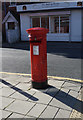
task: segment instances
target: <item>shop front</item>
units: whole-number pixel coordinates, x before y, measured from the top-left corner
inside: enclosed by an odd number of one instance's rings
[[[47,35],[47,41],[74,41],[78,42],[82,40],[82,11],[81,7],[78,7],[76,3],[77,2],[70,2],[66,4],[62,2],[61,4],[59,1],[58,5],[55,1],[54,4],[50,2],[51,3],[45,4],[47,3],[36,4],[35,6],[33,5],[21,5],[17,6],[17,12],[21,13],[20,14],[21,32],[21,40],[24,41],[28,41],[29,39],[27,37],[26,29],[37,27],[40,27],[49,29],[49,31]]]

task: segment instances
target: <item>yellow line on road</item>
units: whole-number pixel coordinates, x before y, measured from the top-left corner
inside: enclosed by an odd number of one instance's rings
[[[67,80],[72,81],[79,82],[83,83],[83,80],[70,78],[61,77],[55,76],[48,76],[46,77],[51,78],[61,80]],[[0,74],[4,74],[15,75],[20,75],[27,76],[31,76],[31,74],[18,73],[14,73],[6,72],[0,72]]]
[[[61,77],[55,76],[48,76],[48,77],[60,80],[68,80],[72,81],[79,82],[83,83],[83,80],[70,78]]]
[[[4,72],[0,72],[0,74],[4,74],[15,75],[22,75],[27,76],[31,76],[31,74],[27,74],[21,73],[16,73]]]

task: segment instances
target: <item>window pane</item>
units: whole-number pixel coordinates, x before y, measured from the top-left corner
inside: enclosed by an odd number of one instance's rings
[[[8,22],[8,29],[15,29],[15,23],[13,22]]]
[[[49,17],[41,17],[41,27],[49,29]]]
[[[60,17],[60,33],[69,33],[69,16],[64,16],[66,17]]]
[[[54,33],[59,33],[59,17],[54,17]]]
[[[40,18],[39,17],[37,18],[32,18],[32,26],[35,27],[40,27]]]

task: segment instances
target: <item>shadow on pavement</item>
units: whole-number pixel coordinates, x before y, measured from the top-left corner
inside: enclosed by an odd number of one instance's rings
[[[34,101],[38,101],[39,100],[35,97],[29,94],[18,88],[9,83],[4,80],[0,79],[0,83],[1,82],[6,85],[10,87],[12,89],[18,92],[28,98]]]
[[[67,93],[65,93],[65,92],[60,90],[55,87],[49,85],[49,90],[46,92],[42,92],[44,93],[51,96],[52,97],[63,103],[68,106],[72,108],[73,109],[74,109],[79,112],[83,114],[83,102],[72,96]],[[65,109],[65,108],[64,107],[64,109]]]

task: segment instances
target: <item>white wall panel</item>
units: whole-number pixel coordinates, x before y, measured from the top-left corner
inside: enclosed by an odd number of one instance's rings
[[[26,14],[28,13],[24,13],[22,14],[21,12],[20,16],[21,28],[21,41],[28,41],[29,40],[28,35],[26,32],[27,31],[25,30],[30,28],[30,17]]]
[[[47,41],[69,41],[69,34],[62,34],[64,33],[59,34],[51,33],[52,34],[47,34]]]
[[[71,34],[70,32],[71,36],[70,37],[71,41],[81,41],[82,39],[82,10],[81,9],[79,10],[71,10],[71,14],[70,25],[71,23],[70,27],[71,26],[70,30]]]

